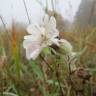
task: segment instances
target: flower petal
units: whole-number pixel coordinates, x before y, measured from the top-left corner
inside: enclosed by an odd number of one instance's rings
[[[53,16],[51,17],[50,18],[48,26],[49,29],[48,32],[49,30],[48,35],[49,37],[54,38],[58,36],[59,36],[59,32],[57,28],[56,27],[56,21],[54,17]]]
[[[48,37],[50,38],[54,38],[59,36],[59,31],[58,30],[54,28],[55,29],[50,29],[48,33]]]
[[[27,29],[28,33],[33,35],[36,36],[37,34],[41,34],[41,31],[39,26],[35,24],[34,25],[32,24],[28,26]]]
[[[31,39],[27,39],[23,41],[23,47],[26,48],[31,45],[37,44],[36,45],[38,44],[39,46],[39,42],[36,42]]]
[[[41,41],[39,40],[41,39],[37,34],[34,38],[34,35],[28,35],[23,37],[25,38],[23,39],[35,42]]]
[[[42,47],[37,43],[32,42],[32,41],[25,40],[23,43],[23,45],[26,50],[26,57],[27,59],[31,59],[32,58],[34,60],[37,58],[40,53],[42,49]]]
[[[50,22],[50,25],[54,28],[56,28],[56,20],[52,15],[50,18],[49,24]]]
[[[49,16],[46,14],[44,17],[44,25],[46,26],[49,22]]]
[[[39,55],[41,51],[41,48],[38,48],[33,50],[31,49],[29,50],[28,48],[26,51],[26,57],[29,61],[31,59],[35,60]]]

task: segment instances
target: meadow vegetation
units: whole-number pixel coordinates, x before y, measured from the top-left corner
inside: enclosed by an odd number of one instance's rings
[[[77,53],[76,57],[71,60],[70,59],[67,55],[62,56],[54,55],[54,51],[49,48],[44,48],[36,60],[27,60],[26,57],[26,53],[24,47],[23,49],[23,44],[24,36],[28,34],[26,30],[26,26],[17,28],[15,21],[13,21],[11,29],[7,29],[5,25],[3,32],[1,29],[0,34],[0,96],[96,96],[96,27],[94,27],[90,25],[87,26],[83,29],[80,28],[79,23],[78,25],[76,21],[76,27],[74,23],[74,28],[71,28],[73,29],[67,31],[65,30],[62,31],[58,28],[60,32],[60,37],[58,38],[62,38],[67,40],[71,43],[73,47],[73,51]],[[52,45],[52,49],[53,47],[57,52],[61,52],[56,46]],[[61,24],[58,20],[57,22],[57,27]],[[50,14],[58,17],[56,12],[55,14]]]

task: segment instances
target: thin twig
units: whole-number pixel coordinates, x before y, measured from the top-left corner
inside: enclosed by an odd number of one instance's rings
[[[55,63],[56,76],[57,80],[59,84],[60,89],[62,96],[64,96],[64,93],[60,82],[58,69],[57,68]],[[58,67],[59,67],[59,66],[58,65]]]
[[[52,72],[54,71],[47,61],[44,59],[42,55],[40,55],[40,57],[46,64]]]
[[[11,40],[11,38],[9,34],[9,32],[6,27],[6,25],[1,15],[0,14],[0,18],[2,22],[4,28],[7,33],[10,40]]]
[[[25,0],[23,0],[24,5],[26,13],[28,19],[29,25],[31,22],[28,11]]]
[[[63,93],[62,87],[60,83],[58,70],[57,69],[55,64],[56,73],[56,77],[59,84],[60,89],[62,96],[64,96],[64,91]],[[53,70],[48,63],[43,57],[44,56],[40,55],[40,58],[45,62],[52,72],[53,72]]]
[[[70,57],[68,55],[68,68],[69,72],[68,75],[70,76],[68,76],[70,80],[71,86],[74,90],[76,94],[76,90],[73,83],[71,76],[72,73],[71,68],[71,61],[75,59],[74,58],[70,60]]]
[[[52,0],[51,0],[52,8],[53,11],[55,11],[54,5],[54,1]]]
[[[40,0],[36,0],[40,5],[45,12],[45,8],[43,4]]]

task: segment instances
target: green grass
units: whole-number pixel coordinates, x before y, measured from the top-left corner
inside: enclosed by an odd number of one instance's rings
[[[22,44],[23,40],[23,36],[27,33],[25,32],[16,32],[16,45],[13,53],[12,49],[13,47],[12,42],[14,41],[9,42],[9,39],[6,33],[3,32],[2,34],[0,33],[1,38],[0,39],[0,96],[77,96],[76,92],[79,94],[83,94],[79,96],[90,96],[94,93],[96,93],[96,43],[96,28],[91,28],[89,32],[87,30],[83,32],[80,31],[80,30],[72,32],[67,32],[61,33],[63,37],[70,41],[74,47],[74,51],[80,52],[86,45],[87,49],[80,55],[75,63],[73,61],[73,65],[75,65],[76,69],[72,74],[69,74],[69,61],[63,57],[54,56],[49,49],[45,49],[41,54],[43,57],[44,58],[39,57],[38,58],[36,61],[31,61],[33,60],[28,61],[25,56],[25,49],[24,51]],[[79,77],[78,74],[79,70],[82,74],[81,73],[82,77]],[[87,76],[90,74],[92,75],[90,79],[89,81]],[[82,72],[79,69],[80,67],[83,71]],[[46,56],[46,61],[45,61],[44,57]],[[86,83],[81,83],[84,81]]]

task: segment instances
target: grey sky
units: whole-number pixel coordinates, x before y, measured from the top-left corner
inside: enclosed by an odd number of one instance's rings
[[[24,0],[0,0],[0,15],[3,16],[3,17],[7,24],[11,23],[11,22],[13,18],[17,21],[20,22],[25,22],[26,24],[27,20],[26,14],[23,2],[22,1]],[[70,21],[72,21],[73,20],[77,10],[78,10],[78,6],[80,5],[81,0],[57,0],[56,9],[59,13],[61,13],[64,18]],[[26,3],[30,17],[31,20],[34,21],[32,20],[39,22],[40,22],[41,19],[44,14],[44,13],[41,6],[35,1],[37,0],[25,0],[26,2]],[[49,4],[48,4],[50,9],[51,9],[51,5],[50,0],[48,0]],[[42,2],[45,6],[45,0],[39,0],[42,1]],[[1,25],[1,20],[0,23]]]

